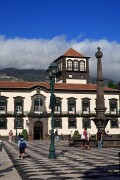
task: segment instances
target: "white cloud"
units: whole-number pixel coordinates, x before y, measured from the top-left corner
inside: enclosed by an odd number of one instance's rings
[[[63,54],[71,47],[78,51],[86,56],[91,57],[89,61],[90,69],[90,74],[96,77],[97,61],[95,57],[95,54],[97,50],[97,47],[101,47],[101,49],[103,53],[102,63],[103,71],[103,77],[107,78],[111,78],[114,80],[120,80],[120,44],[116,42],[110,42],[104,39],[96,41],[87,39],[82,41],[75,40],[69,41],[67,41],[65,36],[61,36],[55,37],[52,39],[29,39],[19,38],[17,37],[13,39],[8,39],[4,36],[0,36],[0,68],[14,67],[17,68],[26,69],[30,68],[43,69],[47,69],[50,63],[57,58]]]

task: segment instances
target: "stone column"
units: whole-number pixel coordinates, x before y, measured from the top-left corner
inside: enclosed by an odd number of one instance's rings
[[[105,114],[106,109],[104,99],[104,86],[102,72],[102,64],[101,59],[103,56],[103,54],[100,48],[100,47],[97,48],[98,50],[95,55],[97,59],[97,90],[96,105],[96,109],[95,107],[96,113],[96,119],[95,117],[94,121],[96,125],[98,129],[99,128],[104,132],[105,132],[105,128],[107,124],[108,120],[106,119]]]

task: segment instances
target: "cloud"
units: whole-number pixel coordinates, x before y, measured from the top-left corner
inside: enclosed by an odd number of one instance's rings
[[[75,49],[77,51],[85,55],[86,56],[90,57],[89,63],[90,71],[90,75],[95,76],[96,76],[97,63],[97,59],[95,58],[95,54],[97,50],[97,47],[101,47],[101,49],[103,53],[102,63],[103,71],[103,77],[106,78],[110,78],[114,80],[120,81],[120,69],[119,71],[120,65],[120,44],[114,41],[110,42],[104,39],[98,40],[99,41],[94,40],[86,39],[82,41],[78,40],[74,39],[76,40],[67,41],[65,36],[58,36],[51,39],[28,39],[16,37],[12,39],[6,38],[7,37],[1,35],[0,38],[0,68],[15,67],[15,68],[26,69],[32,68],[37,69],[47,69],[50,63],[57,58],[62,55],[71,47]]]

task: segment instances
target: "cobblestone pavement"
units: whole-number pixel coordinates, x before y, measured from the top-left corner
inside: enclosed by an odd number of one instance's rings
[[[4,149],[3,147],[1,152],[0,150],[0,180],[12,180],[16,178],[16,180],[22,180],[18,173],[13,164],[9,158],[7,154]]]
[[[89,150],[81,150],[80,147],[69,147],[67,141],[59,142],[55,142],[55,146],[57,157],[57,158],[53,160],[48,158],[50,142],[48,141],[32,141],[28,142],[28,146],[27,146],[25,159],[21,159],[17,156],[19,156],[19,152],[16,144],[13,143],[12,145],[7,142],[3,142],[5,149],[13,163],[14,166],[17,170],[23,180],[58,180],[85,180],[89,179],[94,180],[92,179],[103,180],[111,180],[115,179],[116,180],[120,179],[120,170],[118,153],[120,150],[119,148],[98,149],[97,148]],[[17,178],[13,178],[14,180],[18,180]]]

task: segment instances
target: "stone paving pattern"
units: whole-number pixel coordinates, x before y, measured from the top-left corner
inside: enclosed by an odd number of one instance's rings
[[[6,153],[3,147],[1,152],[0,150],[0,180],[22,180],[13,164]]]
[[[80,147],[69,147],[68,145],[68,141],[55,142],[55,146],[57,157],[57,158],[52,160],[48,158],[50,143],[49,141],[32,141],[28,142],[27,148],[26,151],[25,159],[20,159],[19,156],[19,152],[16,144],[15,143],[11,144],[6,141],[3,142],[5,149],[13,163],[14,166],[17,170],[23,180],[38,180],[36,179],[43,180],[82,180],[93,179],[102,180],[102,179],[106,180],[111,180],[115,179],[116,180],[120,179],[120,170],[118,153],[120,150],[119,148],[110,148],[102,149],[100,150],[96,148],[89,150],[83,150],[82,151]],[[20,180],[16,178],[13,179],[16,180]]]

